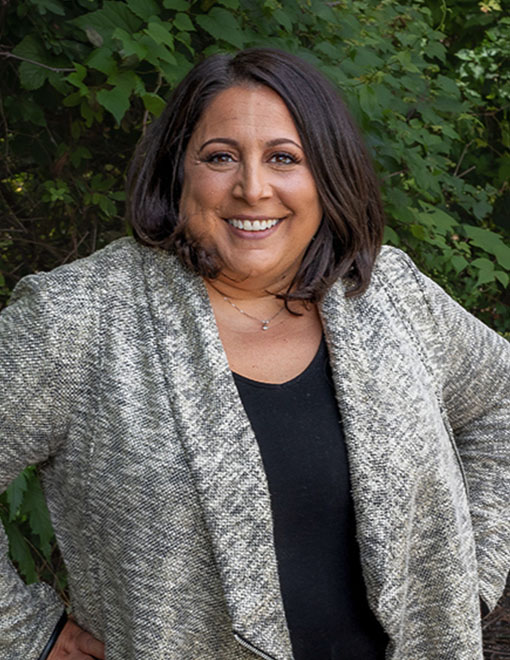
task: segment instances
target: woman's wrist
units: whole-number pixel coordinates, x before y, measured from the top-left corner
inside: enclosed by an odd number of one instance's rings
[[[39,660],[47,660],[49,655],[59,636],[67,621],[67,614],[64,609],[64,611],[62,615],[56,625],[50,637],[38,659]]]

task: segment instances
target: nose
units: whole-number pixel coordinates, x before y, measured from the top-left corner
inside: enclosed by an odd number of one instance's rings
[[[240,169],[232,191],[234,197],[245,201],[252,206],[256,205],[260,200],[268,198],[272,196],[272,188],[267,171],[265,171],[263,164],[259,162],[245,162]]]

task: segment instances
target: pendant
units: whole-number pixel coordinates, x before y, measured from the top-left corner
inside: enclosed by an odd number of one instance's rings
[[[260,328],[264,331],[269,329],[269,320],[265,321],[262,321],[262,328]]]

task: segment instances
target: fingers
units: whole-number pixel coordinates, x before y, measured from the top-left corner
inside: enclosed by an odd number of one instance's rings
[[[69,619],[62,630],[47,660],[105,660],[105,653],[104,644],[82,629],[71,619]]]
[[[105,649],[104,644],[85,631],[81,631],[77,637],[77,646],[80,651],[99,660],[105,660]]]

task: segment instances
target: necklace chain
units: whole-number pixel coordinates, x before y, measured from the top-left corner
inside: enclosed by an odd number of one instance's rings
[[[265,331],[269,329],[269,324],[286,308],[283,306],[274,314],[268,319],[260,319],[250,314],[242,309],[234,302],[228,297],[222,293],[213,285],[209,282],[210,285],[221,295],[223,299],[227,302],[235,309],[240,313],[247,317],[260,323],[261,325],[261,330]]]

